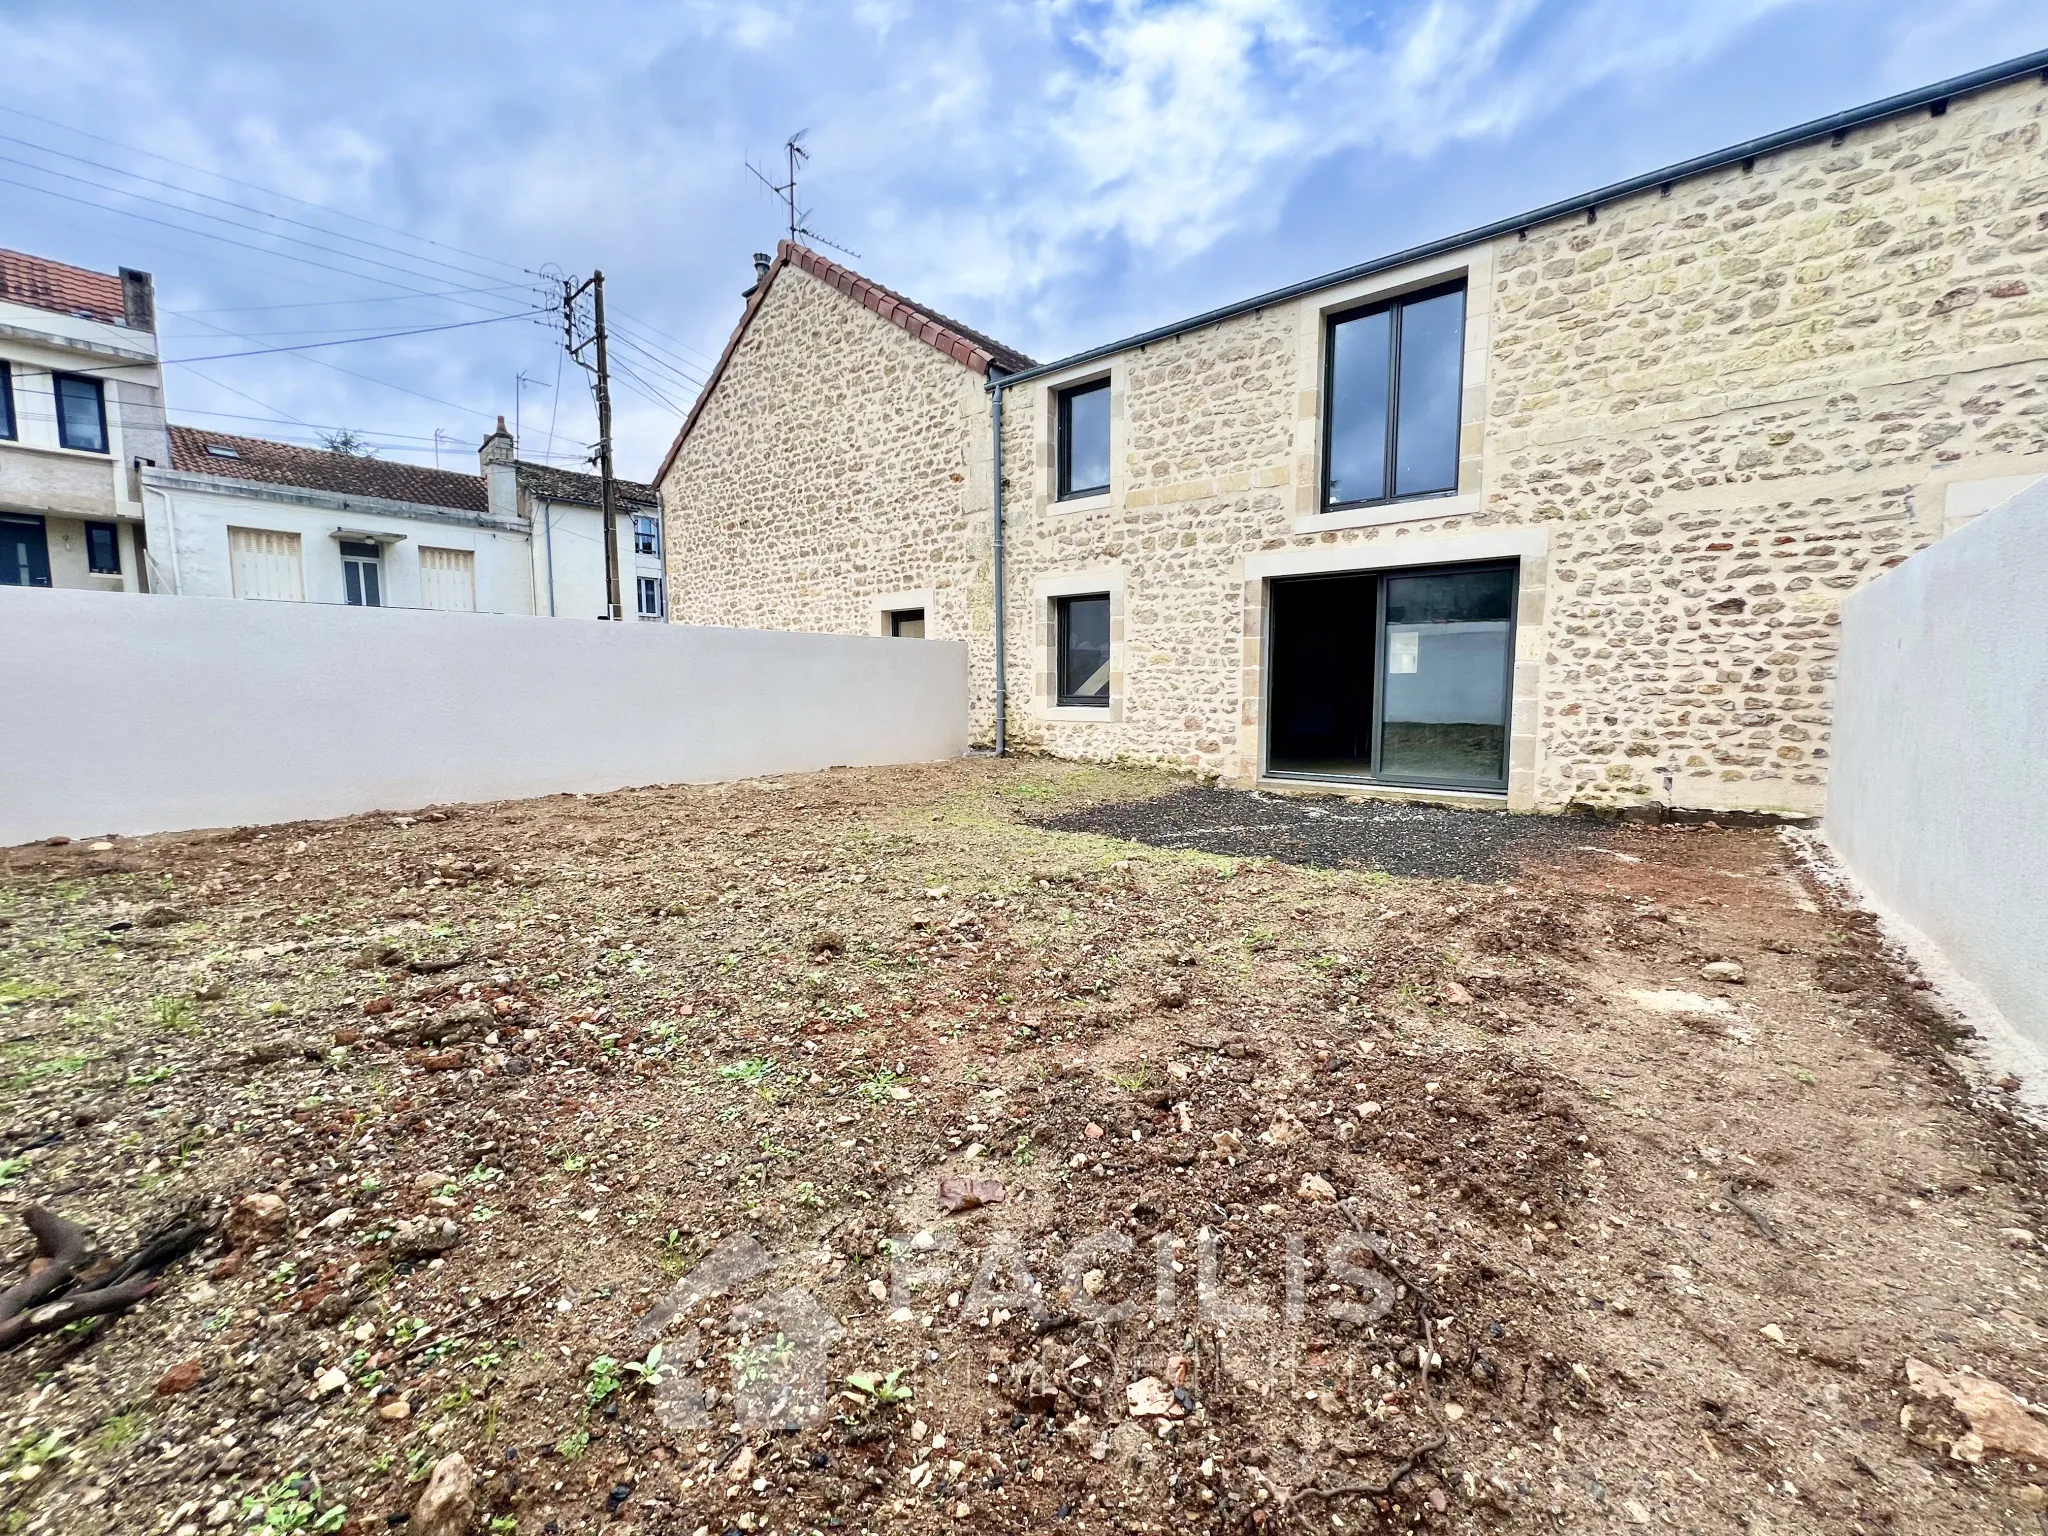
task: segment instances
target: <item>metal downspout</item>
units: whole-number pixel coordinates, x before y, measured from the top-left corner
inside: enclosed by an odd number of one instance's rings
[[[992,525],[995,657],[995,752],[998,757],[1006,755],[1007,686],[1005,609],[1006,603],[1003,509],[1003,449],[1002,440],[1003,382],[1000,376],[992,376]]]

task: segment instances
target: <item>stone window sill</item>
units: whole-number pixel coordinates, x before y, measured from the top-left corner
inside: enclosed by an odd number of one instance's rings
[[[1482,499],[1478,492],[1448,496],[1436,496],[1349,509],[1342,511],[1309,515],[1296,520],[1292,532],[1300,534],[1426,521],[1434,521],[1476,514],[1482,510]]]
[[[1092,495],[1051,500],[1046,508],[1051,515],[1063,515],[1108,509],[1114,504],[1114,492],[1104,492]]]

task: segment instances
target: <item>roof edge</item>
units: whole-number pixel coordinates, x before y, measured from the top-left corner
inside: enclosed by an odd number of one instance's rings
[[[779,273],[793,266],[973,372],[989,378],[1001,373],[1004,360],[989,348],[1001,346],[1008,357],[1023,358],[1023,354],[993,339],[967,333],[963,322],[951,321],[802,245],[780,239],[774,260],[749,294],[747,306],[726,345],[704,383],[653,479],[657,488],[665,478]]]
[[[1691,178],[1757,157],[1943,102],[1953,97],[2005,84],[2038,73],[2048,85],[2048,49],[2043,49],[1669,165],[1545,206],[1264,293],[1014,373],[990,373],[988,390],[1025,382],[1177,337],[1251,312],[1557,220],[1668,183]]]

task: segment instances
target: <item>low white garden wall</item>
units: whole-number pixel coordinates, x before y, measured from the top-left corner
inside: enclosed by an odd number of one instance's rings
[[[943,760],[968,747],[966,646],[954,643],[637,623],[613,625],[506,616],[0,587],[0,654],[7,672],[0,721],[0,845],[63,834],[135,833],[279,821],[657,783],[710,782],[823,768]]]
[[[1845,604],[1825,833],[1840,857],[1880,904],[1918,930],[2024,1034],[2048,1046],[2048,482],[1982,515],[1851,596]]]

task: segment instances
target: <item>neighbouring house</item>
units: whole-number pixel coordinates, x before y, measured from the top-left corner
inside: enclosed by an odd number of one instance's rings
[[[151,590],[137,470],[168,461],[152,276],[128,269],[109,274],[0,249],[0,584],[130,591]]]
[[[188,595],[602,619],[606,606],[599,479],[520,461],[502,422],[479,449],[480,473],[468,474],[173,425],[169,428],[170,464],[141,472],[160,591]],[[623,602],[631,612],[634,517],[656,514],[652,490],[620,481],[618,529]]]
[[[517,517],[532,537],[533,613],[560,617],[603,618],[606,610],[606,586],[601,477],[518,460],[514,441],[500,420],[498,430],[486,439],[480,454],[494,513]],[[651,486],[615,479],[614,546],[619,574],[621,616],[653,621],[666,619],[668,606],[662,551],[663,530],[657,495]]]
[[[1847,593],[2048,472],[2048,54],[2041,53],[1790,130],[1042,365],[789,242],[764,267],[731,339],[660,469],[672,616],[683,622],[937,636],[969,643],[976,731],[1024,745],[1076,757],[1155,759],[1252,785],[1338,787],[1554,809],[1573,803],[1814,813],[1824,798],[1839,608]]]

